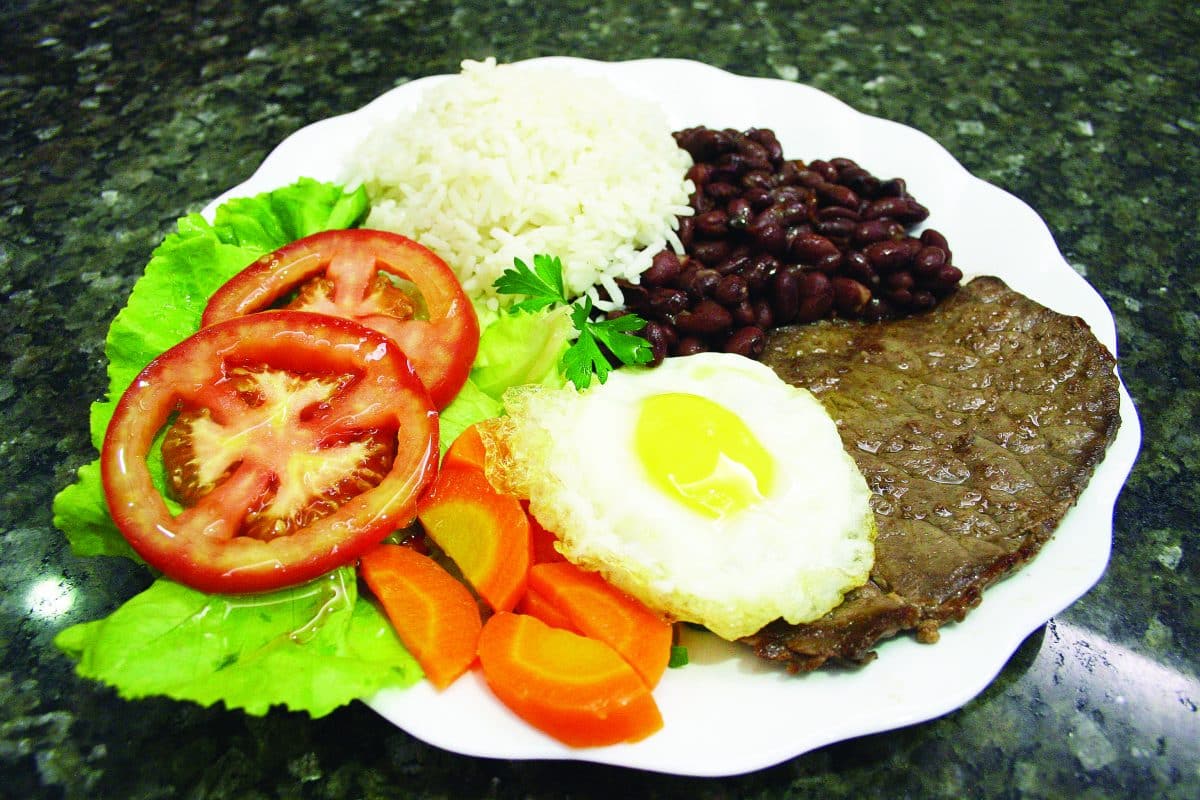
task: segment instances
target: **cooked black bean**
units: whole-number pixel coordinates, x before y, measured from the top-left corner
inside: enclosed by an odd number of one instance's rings
[[[879,280],[878,275],[862,251],[852,250],[846,253],[843,259],[842,271],[849,277],[869,287],[877,285]]]
[[[817,296],[832,295],[832,282],[829,276],[819,270],[803,270],[797,274],[797,287],[799,296],[803,299]]]
[[[676,328],[685,335],[700,336],[707,336],[727,331],[732,327],[733,321],[731,312],[716,301],[705,298],[696,303],[692,308],[677,315],[675,319]]]
[[[876,270],[882,272],[888,272],[908,266],[913,256],[910,248],[905,246],[903,241],[886,240],[873,243],[863,248],[862,253]]]
[[[863,209],[862,216],[864,220],[885,219],[894,220],[907,211],[907,205],[903,197],[895,196],[886,196],[871,202]]]
[[[743,274],[753,259],[753,257],[748,247],[741,247],[735,250],[714,268],[719,274],[724,275],[734,273]]]
[[[693,243],[694,227],[694,221],[691,216],[679,218],[679,228],[677,232],[681,243],[684,247],[685,251],[691,247]]]
[[[809,212],[807,204],[800,198],[782,200],[770,208],[770,212],[780,224],[786,227],[801,223],[808,218]]]
[[[744,158],[748,167],[755,170],[769,170],[773,166],[770,153],[763,145],[748,136],[740,136],[737,143],[738,151]]]
[[[916,282],[911,272],[907,271],[896,271],[886,276],[884,283],[887,288],[891,290],[912,289]]]
[[[715,266],[728,257],[732,249],[732,243],[726,239],[702,239],[697,236],[687,253],[708,266]]]
[[[775,272],[770,284],[769,299],[775,323],[779,325],[787,325],[795,319],[798,312],[799,302],[799,283],[795,271],[781,267]]]
[[[825,177],[819,172],[812,169],[808,169],[801,167],[796,173],[796,178],[795,183],[807,187],[814,188],[821,183],[826,182]]]
[[[899,221],[907,225],[914,225],[927,219],[929,215],[929,210],[910,196],[906,198],[908,207],[906,213],[898,218]]]
[[[817,220],[814,225],[814,229],[825,236],[835,239],[845,241],[851,238],[857,226],[857,222],[853,219],[839,218],[834,218],[830,219]]]
[[[685,174],[685,178],[691,181],[697,188],[709,182],[714,168],[711,164],[703,162],[696,162],[688,170]]]
[[[769,301],[765,298],[760,297],[752,301],[752,305],[754,312],[754,324],[761,328],[765,331],[775,327],[775,317]]]
[[[766,334],[762,329],[751,325],[737,329],[724,344],[724,351],[756,359],[760,357],[765,347],[766,341]]]
[[[763,146],[766,151],[772,166],[778,166],[783,159],[783,150],[773,130],[766,128],[751,128],[745,131],[745,136]]]
[[[728,204],[726,208],[727,220],[727,224],[729,228],[736,231],[744,229],[752,217],[753,209],[750,203],[745,196],[740,196],[732,199]]]
[[[674,251],[667,249],[660,252],[654,256],[650,267],[641,274],[641,284],[648,286],[664,286],[675,280],[682,270],[681,262]]]
[[[856,243],[860,245],[866,245],[876,242],[900,238],[904,233],[904,227],[890,218],[877,218],[860,222],[855,229],[853,236]]]
[[[673,354],[677,356],[686,356],[709,351],[709,349],[704,340],[699,337],[693,336],[686,336],[678,339],[673,348]]]
[[[849,317],[856,317],[860,315],[871,298],[871,291],[865,285],[854,279],[840,276],[832,279],[834,294],[835,307],[840,314]]]
[[[729,218],[727,212],[720,207],[695,216],[695,231],[702,236],[710,238],[719,238],[728,233],[728,226]]]
[[[942,267],[937,274],[934,283],[939,288],[950,288],[957,285],[961,281],[962,273],[957,267],[950,265]]]
[[[753,244],[762,251],[777,256],[783,255],[787,245],[786,234],[784,226],[771,216],[769,208],[751,221],[746,230]]]
[[[750,205],[753,212],[759,212],[765,209],[773,203],[769,188],[750,188],[742,196]]]
[[[826,182],[836,182],[838,178],[838,172],[837,168],[827,161],[818,159],[808,162],[808,169],[819,174],[820,174]]]
[[[678,287],[686,292],[694,302],[711,295],[722,279],[721,273],[715,269],[704,267],[699,268],[692,266],[682,271],[677,282]]]
[[[952,262],[952,253],[945,237],[937,230],[931,228],[927,228],[921,232],[920,241],[925,245],[938,247],[946,252],[947,259],[947,263]]]
[[[650,290],[647,297],[647,309],[649,313],[665,318],[673,316],[685,310],[688,305],[688,295],[682,290],[664,287],[659,287]]]
[[[744,270],[740,272],[747,281],[751,294],[758,295],[764,291],[771,277],[781,266],[780,261],[772,255],[765,253],[761,253],[752,257],[751,261]]]
[[[813,218],[819,221],[839,218],[848,219],[858,222],[861,217],[858,209],[844,206],[825,206],[827,207],[817,208],[813,214]]]
[[[857,209],[861,203],[857,194],[849,187],[834,183],[826,183],[816,187],[817,192],[821,199],[826,201],[829,205]]]
[[[730,309],[734,324],[738,326],[744,326],[756,324],[757,318],[755,307],[749,300],[745,300]]]
[[[732,198],[739,195],[741,190],[732,182],[715,180],[704,185],[703,194],[715,201],[727,201]]]
[[[825,282],[817,285],[812,293],[802,297],[797,312],[796,321],[802,323],[813,322],[826,317],[833,308],[834,300],[834,290],[831,282],[826,278]],[[812,273],[818,275],[824,275],[821,273]]]
[[[828,273],[835,273],[840,269],[844,257],[840,249],[838,251],[825,255],[817,259],[813,266],[820,271]]]
[[[946,251],[938,246],[927,245],[922,247],[913,261],[914,272],[921,277],[929,277],[937,274],[948,260]]]
[[[892,317],[893,311],[889,303],[877,294],[873,294],[871,299],[863,310],[863,318],[869,321],[878,321]]]
[[[853,167],[839,171],[839,182],[851,188],[861,196],[875,196],[879,191],[882,182],[866,170],[859,167]]]
[[[882,182],[878,190],[878,195],[884,197],[901,197],[907,195],[907,188],[905,180],[897,177]]]
[[[622,292],[625,306],[631,310],[638,311],[645,309],[648,303],[648,294],[652,287],[645,285],[645,273],[643,273],[641,284],[634,284],[621,278],[616,281]],[[607,296],[607,291],[602,291],[602,295]]]
[[[651,365],[657,365],[666,357],[670,350],[671,338],[665,325],[655,321],[648,321],[639,334],[650,343],[652,355]]]
[[[936,305],[937,300],[932,292],[925,290],[917,290],[912,293],[911,303],[910,304],[913,309],[918,311],[923,310],[927,310]]]
[[[680,147],[688,151],[696,162],[711,160],[735,146],[733,138],[725,132],[702,127],[696,127],[676,134],[675,138]]]
[[[818,233],[813,232],[799,235],[793,240],[790,249],[790,255],[802,264],[812,264],[822,257],[837,253],[839,249],[835,243],[827,237]]]
[[[737,274],[729,274],[721,277],[713,292],[713,296],[716,301],[727,307],[737,306],[749,298],[749,287],[745,278]]]

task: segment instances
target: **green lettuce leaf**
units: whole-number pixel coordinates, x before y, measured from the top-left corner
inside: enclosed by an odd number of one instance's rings
[[[402,645],[388,621],[373,603],[359,598],[353,569],[341,568],[303,586],[255,596],[208,595],[162,578],[103,620],[76,625],[61,632],[54,643],[76,660],[79,675],[112,685],[122,697],[134,699],[158,694],[207,706],[220,701],[255,715],[263,715],[274,705],[320,717],[355,699],[368,697],[384,687],[407,687],[423,677],[419,666]]]
[[[99,462],[95,461],[79,469],[77,482],[66,487],[53,500],[54,524],[67,534],[73,553],[80,556],[123,556],[137,561],[141,560],[115,526],[109,513],[102,489]]]
[[[299,238],[327,229],[351,227],[366,216],[367,200],[364,188],[348,194],[339,186],[304,178],[290,186],[252,197],[231,200],[218,208],[210,225],[199,213],[185,216],[152,255],[142,277],[136,282],[128,301],[111,324],[106,340],[109,386],[106,400],[92,404],[90,428],[93,445],[99,450],[117,401],[138,373],[156,356],[198,330],[206,301],[219,286],[257,258]],[[105,507],[98,476],[98,462],[80,469],[78,482],[64,489],[53,501],[54,523],[65,535],[77,555],[134,555],[113,524],[98,512]],[[147,462],[158,485],[164,482],[160,460],[153,456]]]
[[[504,409],[500,402],[481,390],[472,379],[468,379],[453,401],[439,413],[439,439],[440,451],[444,454],[454,440],[473,423],[499,416]]]
[[[313,583],[265,595],[237,598],[203,594],[163,578],[105,619],[72,626],[56,637],[57,647],[78,660],[78,674],[112,684],[121,695],[129,698],[158,694],[208,705],[222,700],[227,706],[262,715],[274,704],[320,716],[356,698],[365,698],[385,686],[407,686],[420,678],[422,673],[375,605],[358,597],[354,570],[345,567]],[[187,215],[155,251],[124,308],[113,321],[106,341],[109,387],[106,400],[93,404],[90,420],[92,439],[98,450],[117,400],[148,361],[196,331],[207,299],[223,282],[260,256],[314,232],[357,225],[366,214],[365,190],[347,194],[339,186],[303,179],[287,188],[222,204],[210,225],[201,215]],[[79,469],[78,480],[58,494],[54,502],[54,520],[77,554],[137,557],[112,522],[105,505],[98,460]],[[166,479],[157,447],[146,460],[160,490]]]
[[[559,362],[570,345],[575,333],[568,306],[532,311],[518,311],[501,314],[482,331],[478,352],[470,377],[480,391],[499,401],[505,389],[522,384],[536,384],[557,387],[564,385],[564,379],[559,369]]]

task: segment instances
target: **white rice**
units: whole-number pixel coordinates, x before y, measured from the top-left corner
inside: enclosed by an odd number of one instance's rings
[[[621,94],[608,82],[595,77],[495,63],[464,61],[462,73],[437,84],[423,94],[416,108],[372,129],[359,152],[356,166],[373,204],[367,225],[403,234],[434,250],[453,267],[469,296],[493,309],[499,305],[491,284],[517,257],[531,266],[534,253],[561,257],[569,294],[574,298],[598,283],[617,293],[615,278],[635,280],[664,246],[682,250],[675,232],[677,216],[691,213],[687,200],[693,186],[683,178],[692,160],[674,141],[665,114],[650,103]]]

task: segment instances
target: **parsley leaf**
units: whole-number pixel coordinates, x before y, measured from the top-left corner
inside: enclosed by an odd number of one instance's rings
[[[561,365],[564,376],[574,384],[578,390],[590,386],[591,378],[594,371],[602,384],[606,381],[608,373],[612,367],[598,345],[587,318],[591,308],[590,298],[585,298],[585,303],[573,305],[572,320],[580,336],[562,356]]]
[[[528,297],[512,306],[513,310],[536,311],[558,304],[566,305],[568,301],[565,295],[562,263],[559,258],[545,255],[535,255],[533,269],[518,258],[514,258],[514,268],[506,270],[494,283],[497,292],[503,294],[522,294]]]
[[[579,389],[588,388],[594,373],[602,385],[613,368],[605,349],[623,364],[635,365],[649,363],[653,357],[650,342],[632,333],[645,327],[646,321],[633,313],[607,320],[590,320],[593,307],[591,299],[585,296],[582,300],[570,305],[572,322],[580,335],[562,356],[560,367],[565,377]],[[514,268],[506,270],[493,284],[499,294],[524,294],[527,298],[511,306],[512,311],[538,311],[558,305],[569,305],[565,292],[562,263],[558,257],[535,255],[533,269],[518,258],[514,258]]]
[[[623,364],[638,365],[650,362],[654,358],[650,344],[646,339],[631,334],[645,327],[646,321],[637,315],[630,313],[613,319],[593,321],[589,324],[593,336],[606,346]],[[587,305],[591,306],[589,298]]]
[[[644,327],[646,321],[635,314],[627,314],[610,320],[591,320],[592,303],[589,296],[572,306],[571,317],[580,337],[564,355],[562,361],[564,374],[579,390],[589,386],[593,371],[602,385],[613,367],[599,345],[606,347],[622,364],[633,365],[649,363],[653,357],[651,347],[647,340],[631,333]]]
[[[679,645],[672,645],[670,651],[668,666],[670,668],[679,668],[685,666],[689,663],[689,656],[687,647]]]

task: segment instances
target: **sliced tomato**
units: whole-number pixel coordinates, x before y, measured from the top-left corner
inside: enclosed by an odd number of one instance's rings
[[[479,324],[472,307],[450,267],[432,251],[403,236],[378,230],[353,229],[321,232],[292,243],[261,258],[223,285],[210,299],[202,318],[205,325],[264,310],[290,299],[289,307],[349,318],[386,333],[406,353],[438,409],[449,403],[465,382],[478,348]],[[414,298],[392,280],[409,281],[415,289]]]
[[[258,592],[303,582],[354,560],[393,531],[413,521],[416,499],[436,472],[438,423],[429,394],[396,344],[378,331],[345,319],[306,312],[275,310],[232,319],[203,329],[153,360],[124,392],[107,429],[101,455],[102,481],[110,511],[120,531],[146,562],[176,580],[203,591],[225,593]],[[174,515],[153,483],[146,456],[162,433],[164,460],[185,509]]]

